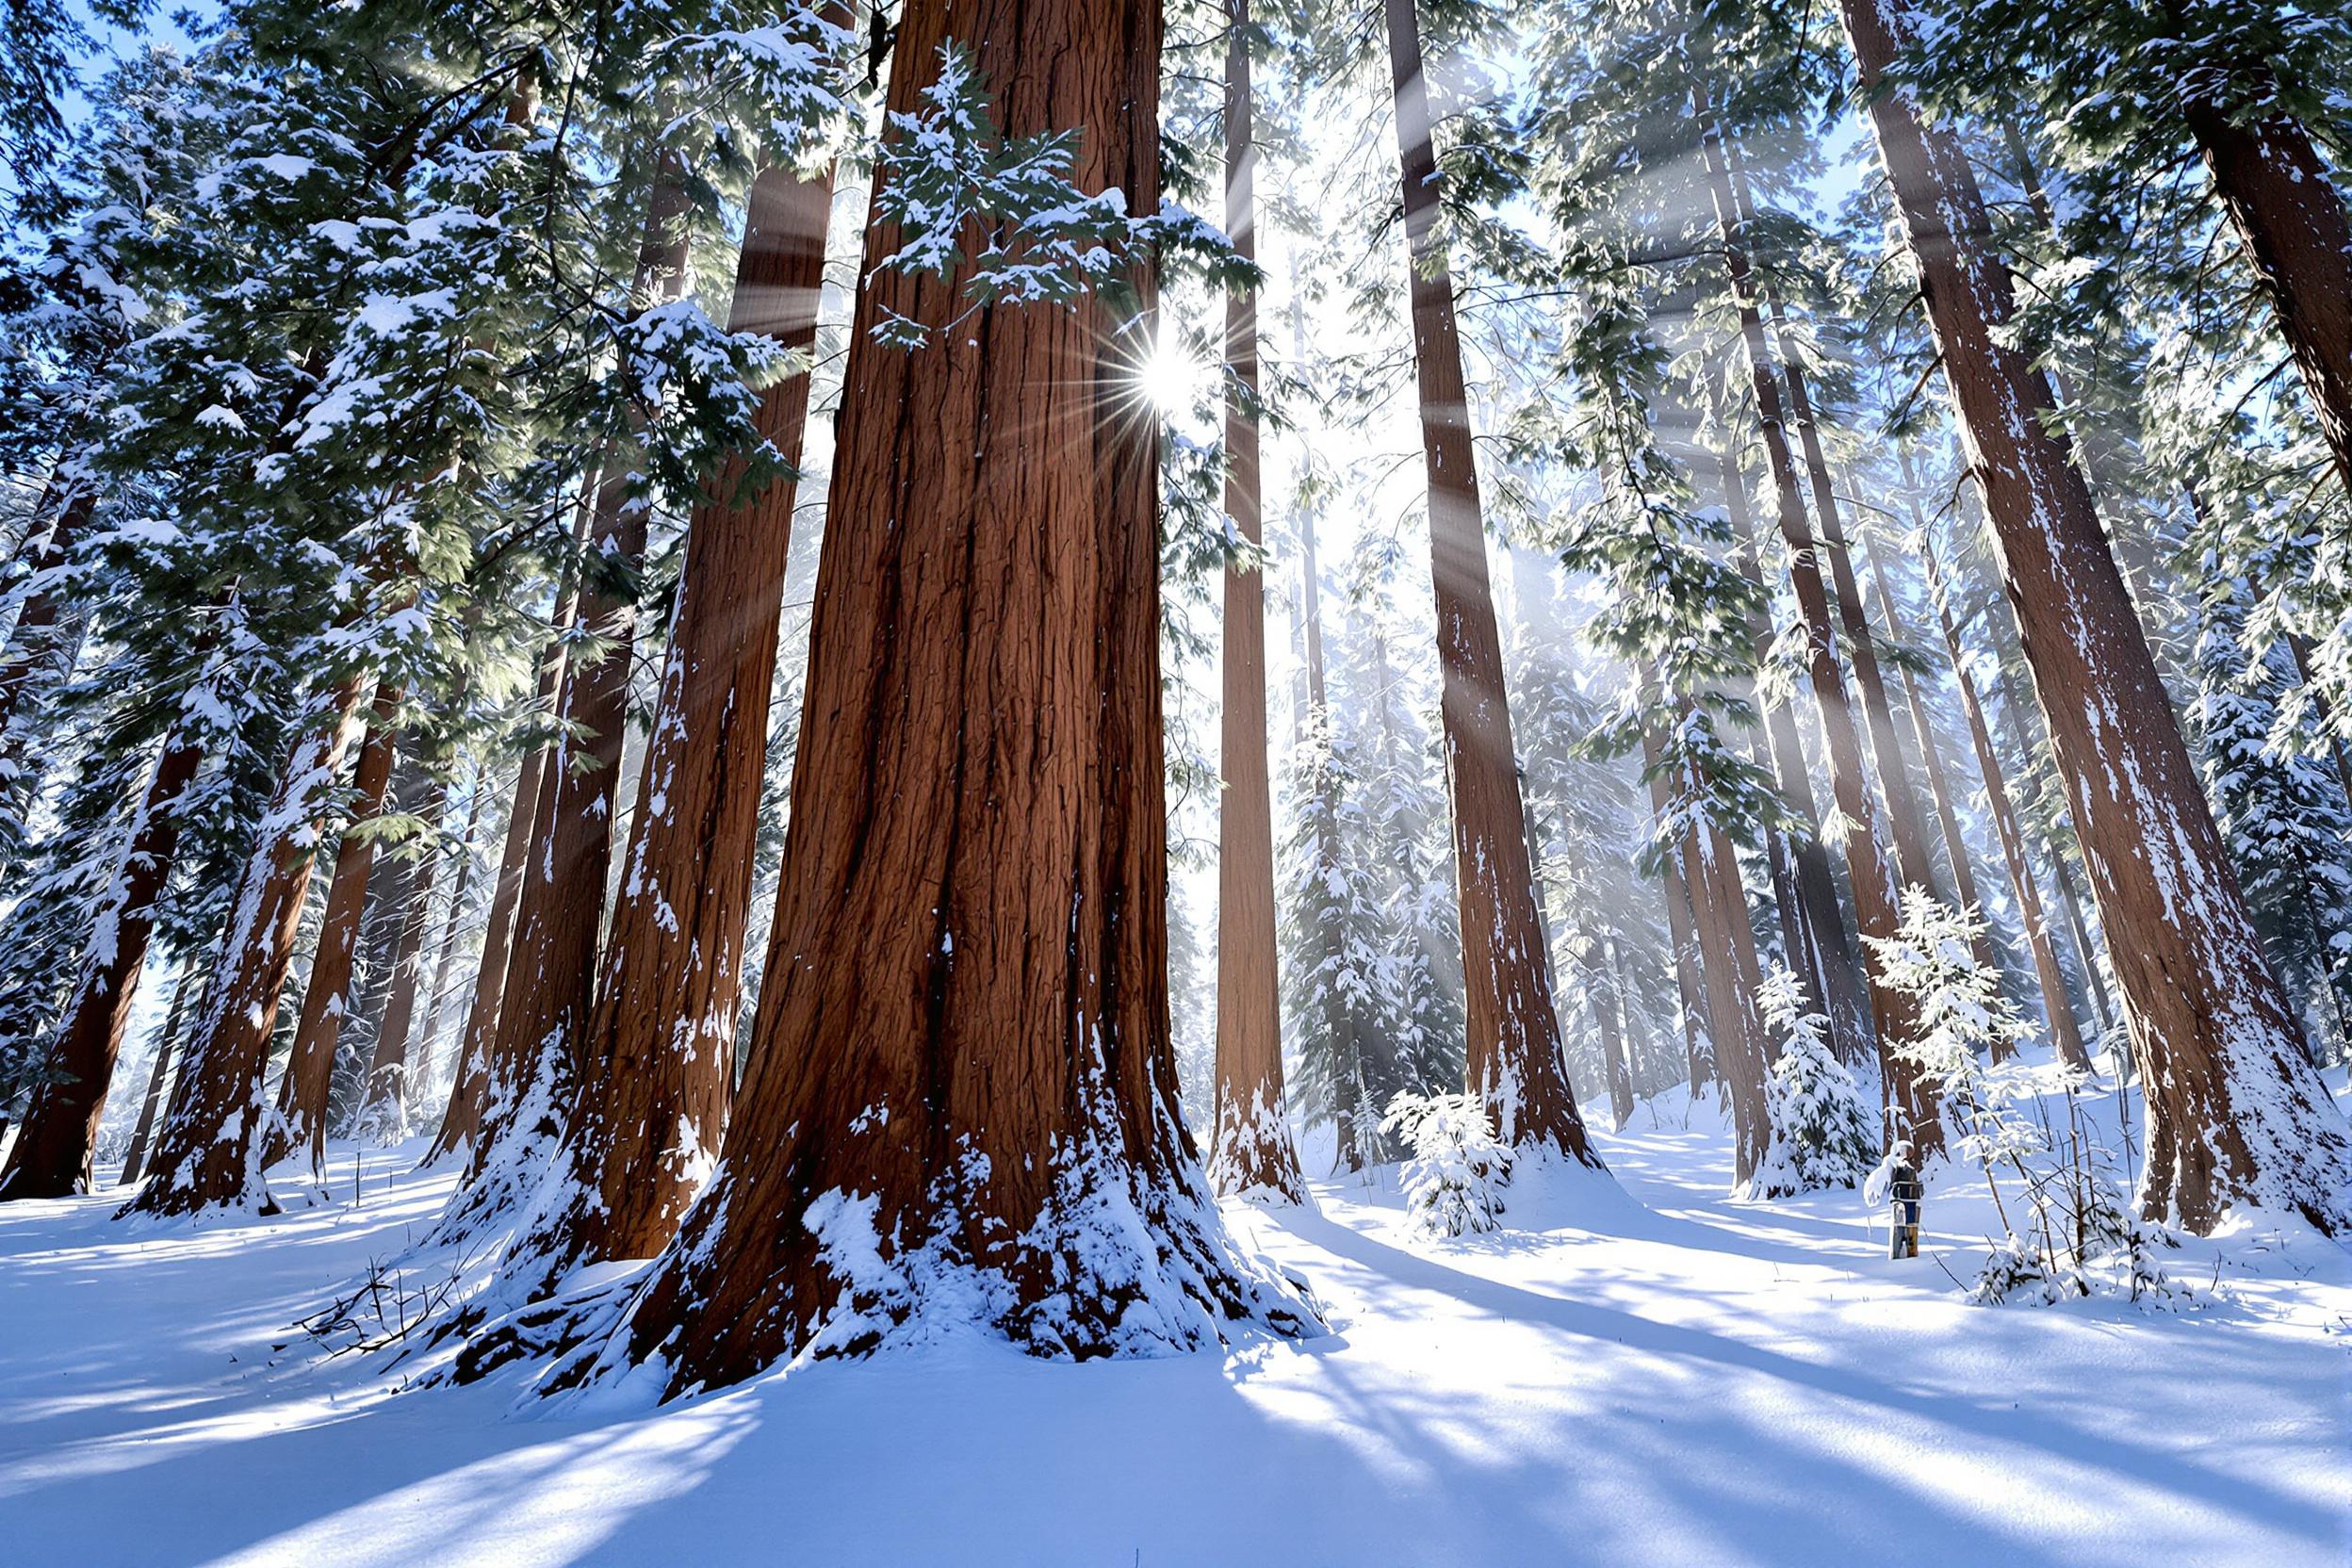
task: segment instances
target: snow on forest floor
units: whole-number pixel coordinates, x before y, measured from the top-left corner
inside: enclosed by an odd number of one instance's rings
[[[336,1202],[273,1219],[135,1234],[108,1221],[114,1197],[0,1206],[0,1563],[101,1568],[133,1564],[951,1564],[1384,1568],[1511,1564],[2345,1564],[2352,1552],[2352,1253],[2301,1231],[2252,1225],[2170,1255],[2170,1272],[2214,1296],[2203,1311],[2147,1315],[2115,1301],[2057,1308],[1972,1308],[1935,1258],[1886,1262],[1885,1227],[1848,1192],[1753,1206],[1724,1198],[1724,1134],[1709,1107],[1680,1118],[1648,1107],[1603,1148],[1625,1191],[1578,1181],[1515,1194],[1511,1232],[1442,1243],[1411,1233],[1394,1184],[1320,1183],[1316,1213],[1228,1209],[1241,1238],[1306,1276],[1332,1316],[1331,1337],[1154,1362],[1050,1364],[972,1336],[873,1362],[820,1364],[653,1413],[514,1414],[512,1385],[395,1395],[356,1356],[324,1361],[290,1323],[429,1224],[449,1179],[407,1174],[416,1147],[365,1155],[355,1207],[351,1150],[336,1154]],[[1927,1249],[1966,1280],[1982,1255],[1983,1205],[1955,1173],[1930,1195]]]

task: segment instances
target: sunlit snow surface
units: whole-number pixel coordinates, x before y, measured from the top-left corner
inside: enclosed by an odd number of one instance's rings
[[[2245,1563],[2284,1568],[2352,1561],[2352,1255],[2304,1232],[2253,1225],[2169,1257],[2175,1278],[2219,1292],[2204,1311],[2147,1315],[2115,1302],[2058,1309],[1967,1307],[1939,1262],[1972,1279],[1984,1211],[1953,1176],[1930,1195],[1927,1258],[1884,1262],[1885,1233],[1848,1193],[1735,1204],[1721,1123],[1664,1101],[1603,1145],[1625,1193],[1573,1181],[1516,1189],[1504,1233],[1441,1243],[1410,1233],[1393,1184],[1317,1183],[1318,1212],[1228,1209],[1238,1236],[1306,1276],[1334,1319],[1331,1338],[1148,1363],[1047,1364],[972,1337],[865,1364],[825,1364],[656,1413],[515,1416],[513,1385],[396,1396],[355,1356],[327,1361],[289,1324],[353,1274],[427,1229],[449,1178],[404,1175],[416,1147],[368,1156],[354,1208],[350,1150],[338,1154],[334,1203],[270,1220],[132,1234],[106,1219],[115,1199],[0,1205],[0,1560],[12,1565],[743,1563],[1408,1568],[1443,1564]]]

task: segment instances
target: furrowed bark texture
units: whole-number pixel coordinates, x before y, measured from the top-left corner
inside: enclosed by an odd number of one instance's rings
[[[1544,961],[1494,610],[1447,258],[1437,227],[1442,197],[1414,0],[1383,0],[1411,267],[1410,295],[1425,461],[1442,685],[1442,716],[1453,820],[1465,988],[1469,1091],[1485,1096],[1501,1137],[1512,1144],[1552,1150],[1597,1168],[1566,1076],[1559,1020]]]
[[[697,507],[690,522],[680,587],[595,1011],[579,1118],[567,1147],[582,1180],[556,1249],[564,1259],[651,1257],[668,1242],[715,1164],[727,1125],[770,707],[797,485],[782,479],[735,505],[744,468],[736,463],[716,477],[713,501]],[[734,332],[760,331],[797,352],[813,349],[832,195],[830,177],[805,181],[773,169],[755,180],[729,325]],[[756,418],[761,435],[788,464],[802,458],[810,378],[796,373],[765,391]]]
[[[1210,1175],[1219,1192],[1259,1194],[1283,1201],[1302,1201],[1306,1192],[1285,1118],[1279,1013],[1272,825],[1265,664],[1264,573],[1229,567],[1224,576],[1219,832],[1219,888],[1214,1131]],[[1224,510],[1233,526],[1252,548],[1262,544],[1259,443],[1253,401],[1260,383],[1255,290],[1240,284],[1227,295]],[[1252,122],[1248,0],[1233,0],[1228,33],[1224,107],[1227,232],[1243,256],[1254,256]]]
[[[557,710],[567,728],[549,755],[527,872],[519,895],[485,1093],[462,1187],[470,1200],[497,1205],[499,1194],[471,1192],[511,1136],[560,1138],[588,1061],[593,987],[612,853],[612,825],[627,718],[637,607],[634,580],[646,547],[647,508],[629,496],[629,463],[623,457],[606,464],[595,495],[590,576],[579,595],[576,628],[603,643],[597,653],[576,647],[566,662]],[[650,190],[631,299],[675,299],[686,281],[688,198],[676,167],[665,161]]]
[[[788,842],[749,1068],[726,1155],[623,1330],[633,1360],[659,1354],[669,1391],[733,1382],[796,1352],[859,1354],[918,1314],[982,1320],[1036,1353],[1075,1357],[1197,1348],[1235,1317],[1309,1326],[1231,1253],[1177,1104],[1168,1006],[1154,422],[1134,385],[1152,318],[1121,329],[1101,301],[1064,309],[970,304],[956,284],[874,270],[896,243],[880,223],[869,228],[822,554]],[[1160,8],[1145,0],[950,0],[902,13],[888,101],[912,112],[949,37],[970,46],[1008,136],[1086,125],[1072,177],[1085,189],[1123,188],[1131,211],[1156,211]],[[911,351],[874,341],[885,310],[946,330]]]
[[[304,992],[292,1051],[282,1078],[276,1106],[278,1118],[266,1141],[265,1165],[274,1165],[299,1148],[307,1148],[314,1171],[321,1168],[335,1064],[343,1025],[354,1003],[353,976],[362,916],[381,841],[374,835],[356,831],[383,817],[400,736],[392,722],[401,697],[397,686],[388,681],[378,684],[371,708],[370,727],[357,764],[349,823],[335,862],[324,918]]]
[[[261,1135],[268,1112],[264,1085],[272,1030],[315,859],[318,811],[326,785],[338,775],[368,680],[357,672],[344,678],[327,698],[324,711],[294,745],[239,884],[197,1028],[151,1160],[154,1175],[122,1212],[157,1215],[188,1214],[214,1207],[273,1207],[262,1178]]]
[[[0,1183],[0,1199],[61,1197],[88,1188],[99,1124],[136,999],[137,981],[146,959],[159,899],[173,867],[181,826],[180,799],[197,774],[204,754],[182,721],[169,732],[129,836],[129,845],[111,895],[100,908],[74,990],[51,1052],[52,1076],[34,1094]]]
[[[2273,306],[2277,325],[2295,358],[2344,487],[2352,495],[2352,219],[2307,130],[2290,115],[2273,114],[2252,121],[2229,113],[2213,92],[2184,83],[2180,104],[2221,200]]]
[[[2344,1121],[2309,1066],[2292,1013],[2266,959],[2082,476],[2041,421],[2050,392],[2025,354],[2002,340],[2015,305],[2010,278],[1983,242],[1987,218],[1966,152],[1949,132],[1925,127],[1906,94],[1875,91],[1898,53],[1904,20],[1889,0],[1842,0],[1843,17],[1921,286],[1972,469],[1985,500],[2008,592],[2101,913],[2146,1091],[2147,1143],[2140,1199],[2146,1212],[2206,1232],[2234,1204],[2295,1209],[2331,1233],[2352,1227],[2352,1156]]]

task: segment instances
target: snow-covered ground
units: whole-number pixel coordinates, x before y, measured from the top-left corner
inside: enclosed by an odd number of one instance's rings
[[[2352,1560],[2352,1253],[2304,1233],[2252,1225],[2170,1255],[2168,1269],[2213,1298],[2201,1311],[2147,1314],[2119,1303],[1980,1309],[1959,1299],[1982,1252],[1982,1202],[1954,1175],[1930,1200],[1928,1257],[1886,1262],[1884,1229],[1850,1192],[1753,1206],[1725,1199],[1723,1130],[1706,1108],[1687,1119],[1650,1108],[1604,1148],[1624,1191],[1580,1182],[1515,1192],[1510,1232],[1442,1244],[1411,1233],[1394,1184],[1320,1184],[1317,1212],[1228,1211],[1243,1238],[1310,1279],[1336,1331],[1324,1340],[1148,1363],[1041,1364],[973,1336],[859,1364],[824,1364],[657,1412],[515,1413],[513,1385],[398,1394],[359,1356],[326,1359],[293,1322],[427,1226],[449,1179],[406,1174],[414,1148],[366,1155],[354,1204],[351,1152],[337,1153],[335,1203],[274,1219],[133,1234],[108,1221],[112,1198],[0,1205],[0,1563],[104,1568],[133,1564],[731,1564],[1358,1568],[1565,1564],[2344,1564]]]

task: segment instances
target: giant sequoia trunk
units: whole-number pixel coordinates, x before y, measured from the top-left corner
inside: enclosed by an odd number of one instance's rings
[[[1911,999],[1887,986],[1868,939],[1892,939],[1901,924],[1897,875],[1881,852],[1877,806],[1866,777],[1864,756],[1838,657],[1837,639],[1787,435],[1780,396],[1747,256],[1740,242],[1740,211],[1721,139],[1703,95],[1693,94],[1703,122],[1703,152],[1760,426],[1775,490],[1778,524],[1789,553],[1790,576],[1807,635],[1807,669],[1829,757],[1836,804],[1844,823],[1844,847],[1858,924],[1861,928],[1890,1138],[1907,1138],[1921,1157],[1940,1151],[1944,1135],[1935,1097],[1918,1083],[1917,1069],[1900,1053],[1913,1036],[1917,1010]]]
[[[1265,576],[1255,567],[1228,567],[1224,577],[1219,831],[1219,883],[1214,1133],[1210,1173],[1218,1190],[1298,1202],[1305,1191],[1285,1118],[1279,1012],[1272,828],[1265,664]],[[1246,283],[1230,288],[1227,299],[1224,509],[1233,527],[1253,549],[1262,543],[1259,444],[1254,402],[1259,378],[1255,289]],[[1227,233],[1244,257],[1254,255],[1253,175],[1248,0],[1234,0],[1228,28],[1224,107]]]
[[[273,1208],[263,1177],[261,1135],[268,1114],[264,1086],[270,1039],[314,862],[318,814],[328,787],[339,773],[368,679],[355,672],[332,690],[320,713],[293,747],[233,901],[228,925],[171,1111],[155,1138],[151,1179],[122,1213],[186,1214],[215,1207]]]
[[[1925,126],[1906,92],[1881,90],[1906,22],[1893,0],[1841,0],[1843,15],[1965,440],[1991,519],[2001,567],[2105,925],[2146,1092],[2147,1146],[2140,1199],[2145,1211],[2205,1232],[2234,1203],[2295,1209],[2331,1233],[2352,1226],[2352,1153],[2344,1121],[2309,1066],[2287,1002],[2266,961],[2156,669],[2080,474],[2039,418],[2052,402],[2043,378],[2006,333],[2016,308],[2009,275],[1972,237],[1988,232],[1985,208],[1965,149],[1951,132]]]
[[[863,1353],[910,1317],[980,1318],[1036,1353],[1073,1357],[1195,1348],[1243,1318],[1306,1331],[1310,1320],[1231,1250],[1179,1112],[1168,1009],[1154,425],[1133,383],[1152,320],[1121,322],[1099,301],[1068,309],[970,304],[958,285],[873,270],[896,241],[870,229],[824,538],[787,849],[746,1081],[718,1174],[634,1304],[627,1348],[674,1392],[734,1382],[796,1352]],[[1149,0],[950,0],[903,11],[888,93],[892,111],[914,112],[947,38],[972,47],[1009,136],[1085,126],[1072,177],[1087,189],[1122,188],[1132,211],[1156,211],[1160,8]],[[926,324],[964,319],[912,351],[877,343],[874,330],[891,314]]]
[[[770,707],[797,485],[787,477],[737,505],[744,470],[735,463],[716,476],[713,496],[690,520],[678,596],[589,1037],[588,1064],[564,1150],[574,1182],[568,1198],[522,1247],[544,1282],[576,1260],[653,1256],[669,1241],[716,1161],[727,1124]],[[831,201],[830,177],[804,180],[773,169],[756,179],[735,286],[730,330],[763,333],[798,353],[813,349]],[[788,464],[800,461],[808,417],[809,379],[796,373],[765,391],[756,418],[760,434]]]
[[[0,1199],[58,1197],[88,1188],[98,1129],[136,998],[137,982],[147,956],[158,900],[172,872],[181,827],[180,802],[202,764],[204,750],[181,721],[170,730],[131,828],[121,870],[97,915],[78,977],[51,1052],[49,1076],[36,1091],[0,1182]]]
[[[2230,111],[2204,83],[2184,83],[2180,105],[2219,195],[2273,305],[2276,323],[2294,357],[2347,495],[2352,495],[2352,218],[2303,124],[2282,112],[2254,117]],[[2251,65],[2249,69],[2276,92],[2266,65]]]
[[[381,840],[368,829],[383,816],[400,738],[393,720],[401,697],[397,686],[380,682],[373,700],[369,733],[360,754],[345,836],[336,855],[324,918],[304,992],[291,1054],[284,1072],[277,1100],[278,1117],[266,1141],[265,1166],[275,1164],[299,1148],[307,1148],[314,1171],[321,1168],[335,1065],[343,1028],[354,1004],[354,968],[362,920]]]
[[[1443,203],[1414,0],[1384,0],[1411,271],[1410,294],[1425,462],[1442,685],[1442,715],[1456,852],[1459,915],[1462,939],[1469,1089],[1485,1097],[1506,1142],[1557,1152],[1596,1167],[1566,1075],[1559,1021],[1543,953],[1488,564],[1449,270],[1437,222]]]
[[[564,669],[558,711],[566,728],[547,759],[526,876],[521,887],[482,1101],[456,1219],[501,1210],[515,1185],[537,1180],[539,1153],[563,1136],[588,1058],[593,987],[609,876],[636,617],[636,582],[646,542],[647,508],[630,494],[631,466],[624,453],[606,462],[595,493],[588,577],[579,595],[578,626],[603,645],[594,654],[576,647]],[[640,302],[676,298],[686,281],[688,198],[676,164],[663,161],[651,187],[631,298]],[[482,1180],[509,1153],[497,1181]]]

